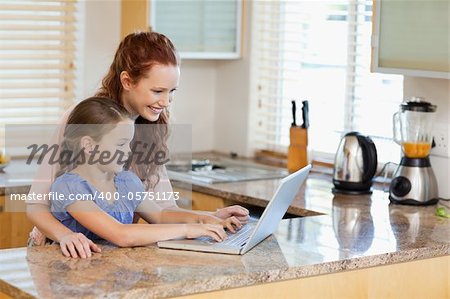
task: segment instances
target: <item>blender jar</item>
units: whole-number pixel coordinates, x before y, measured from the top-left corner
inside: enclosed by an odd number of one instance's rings
[[[424,101],[420,98],[414,98],[409,101],[403,102],[400,106],[400,111],[394,114],[393,120],[394,128],[394,141],[400,145],[405,156],[409,158],[426,158],[430,153],[433,138],[432,133],[433,123],[435,116],[436,106]]]

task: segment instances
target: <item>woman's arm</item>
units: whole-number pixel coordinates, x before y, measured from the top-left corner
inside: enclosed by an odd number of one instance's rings
[[[199,213],[175,207],[162,208],[156,203],[152,200],[148,200],[146,199],[141,202],[136,209],[137,214],[147,222],[157,224],[162,224],[189,223],[201,223],[201,213]]]
[[[73,232],[65,226],[56,219],[51,213],[48,205],[44,204],[27,204],[27,215],[29,220],[46,236],[54,241],[59,242],[63,236],[67,234]]]
[[[139,205],[136,210],[139,216],[149,223],[165,224],[182,223],[195,223],[218,224],[234,233],[236,228],[241,228],[242,223],[237,218],[232,216],[224,219],[215,216],[208,212],[200,211],[192,211],[179,208],[169,208],[163,209],[153,201],[149,200],[144,200]]]
[[[219,209],[215,212],[211,212],[203,211],[203,214],[207,213],[222,219],[226,219],[231,217],[235,217],[242,223],[247,223],[249,218],[249,211],[246,209],[238,205],[233,205],[235,206],[226,207]],[[161,193],[168,192],[169,194],[173,194],[173,190],[165,165],[162,165],[159,173],[160,175],[160,179],[158,183],[153,190],[147,190],[150,192]],[[168,211],[182,211],[188,213],[198,214],[199,211],[194,211],[181,208],[177,206],[176,200],[171,199],[175,197],[167,196],[172,200],[166,200],[155,203],[157,205],[161,208]],[[141,217],[147,221],[142,215]]]
[[[93,232],[97,235],[121,247],[143,246],[151,244],[159,241],[178,238],[194,238],[202,236],[208,236],[218,241],[224,240],[227,236],[221,225],[213,224],[203,224],[199,223],[193,224],[122,224],[99,208],[93,201],[78,201],[68,206],[66,211],[87,229]],[[157,212],[152,214],[151,218],[156,219]]]
[[[85,258],[92,256],[92,252],[101,252],[101,249],[89,239],[82,234],[73,232],[57,220],[51,213],[48,205],[42,204],[27,204],[27,216],[37,227],[40,231],[42,233],[49,238],[59,243],[63,256],[76,258],[78,257]]]

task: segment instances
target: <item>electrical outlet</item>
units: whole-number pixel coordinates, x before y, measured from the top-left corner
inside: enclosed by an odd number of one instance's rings
[[[439,126],[435,126],[434,132],[433,136],[434,136],[435,147],[431,149],[431,155],[435,156],[446,157],[450,157],[450,150],[449,146],[450,132],[448,125],[437,125]]]

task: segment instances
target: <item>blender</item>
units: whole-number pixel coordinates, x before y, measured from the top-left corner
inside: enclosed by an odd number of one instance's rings
[[[394,130],[394,141],[401,146],[403,155],[400,164],[395,172],[390,185],[389,198],[391,202],[400,204],[421,205],[430,205],[438,202],[438,190],[436,178],[431,166],[429,156],[432,145],[432,133],[433,121],[435,117],[436,106],[424,101],[422,98],[412,98],[411,100],[403,102],[400,106],[400,111],[394,114],[393,118]]]

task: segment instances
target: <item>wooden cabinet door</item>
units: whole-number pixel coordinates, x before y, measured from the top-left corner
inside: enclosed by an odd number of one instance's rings
[[[11,217],[11,213],[4,212],[5,208],[5,196],[0,196],[0,249],[6,248],[10,248],[9,243],[10,245],[10,239]]]
[[[5,196],[0,196],[0,249],[8,248],[23,247],[27,245],[28,237],[33,225],[27,218],[26,212],[5,212],[5,203],[6,199]]]

